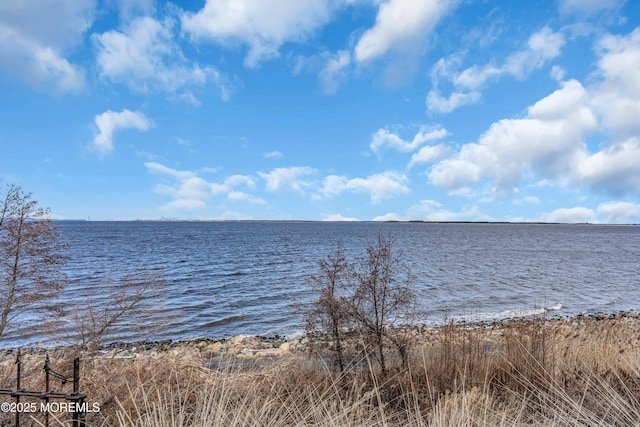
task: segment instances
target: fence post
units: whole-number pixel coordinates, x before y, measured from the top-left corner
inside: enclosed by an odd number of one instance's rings
[[[21,350],[18,350],[16,358],[17,371],[16,376],[16,391],[20,391],[21,387]],[[16,405],[15,422],[15,426],[18,427],[20,426],[20,411],[16,410],[18,405]],[[19,393],[16,397],[16,404],[20,403],[20,396]]]
[[[52,399],[62,399],[75,404],[72,416],[72,427],[86,427],[85,421],[87,413],[87,407],[85,401],[87,394],[80,392],[80,358],[75,356],[73,371],[73,389],[72,393],[66,393],[63,391],[52,391],[50,381],[52,375],[61,380],[63,385],[69,381],[67,377],[51,369],[49,353],[47,353],[45,359],[43,368],[45,372],[45,390],[41,391],[31,390],[22,388],[22,353],[20,349],[16,353],[15,366],[16,364],[16,381],[15,388],[0,388],[0,395],[8,395],[15,400],[15,426],[20,427],[22,410],[25,406],[20,404],[21,397],[23,396],[29,399],[39,399],[44,402],[46,409],[41,409],[45,420],[44,426],[48,427],[50,422],[49,409],[49,404]],[[26,405],[30,408],[35,407],[35,403],[26,402]],[[41,408],[44,408],[41,401]]]
[[[50,359],[48,353],[47,354],[45,360],[44,371],[45,369],[45,395],[46,397],[50,390]],[[49,427],[49,414],[48,410],[45,413],[45,427]],[[48,408],[49,398],[47,397],[44,400]]]
[[[85,416],[79,412],[79,408],[84,402],[84,398],[80,398],[75,400],[75,408],[72,419],[72,427],[84,427],[85,425],[84,420]],[[79,383],[80,379],[80,358],[76,357],[74,360],[73,375],[73,395],[77,397],[80,393]]]

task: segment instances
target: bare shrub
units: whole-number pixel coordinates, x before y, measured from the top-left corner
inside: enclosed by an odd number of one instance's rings
[[[149,332],[154,325],[149,319],[153,306],[153,302],[158,296],[164,284],[164,280],[156,274],[143,273],[138,275],[127,275],[118,282],[110,285],[106,303],[98,304],[91,295],[86,296],[73,311],[72,316],[75,327],[69,339],[81,350],[87,350],[94,351],[102,345],[105,337],[115,327],[125,322],[129,325],[134,325],[138,328],[138,332]]]
[[[343,343],[345,331],[348,327],[351,321],[348,302],[345,296],[347,291],[345,279],[349,273],[350,266],[341,244],[334,252],[328,255],[327,259],[318,260],[319,273],[309,277],[308,282],[317,296],[317,298],[305,313],[307,336],[312,336],[318,332],[328,332],[333,341],[333,348],[337,366],[342,373],[345,369],[346,365]]]
[[[390,322],[407,312],[415,300],[414,281],[407,266],[403,263],[395,247],[393,238],[378,232],[375,241],[367,246],[365,255],[356,261],[353,268],[354,291],[351,301],[350,313],[363,335],[366,344],[372,349],[380,365],[382,372],[386,373],[387,366],[385,356],[387,344],[390,343],[396,347],[405,366],[408,360],[408,346],[412,342],[402,335],[401,331],[395,331],[389,327]]]
[[[345,371],[345,351],[346,335],[357,337],[355,342],[350,343],[352,348],[358,345],[363,346],[368,356],[373,356],[378,363],[384,375],[387,371],[387,353],[390,348],[396,348],[405,369],[409,359],[409,349],[413,341],[412,336],[407,330],[390,328],[392,322],[414,308],[415,299],[414,282],[408,268],[402,261],[398,252],[394,247],[394,239],[379,232],[374,242],[368,244],[363,255],[355,260],[348,260],[341,246],[325,260],[319,260],[319,273],[310,277],[309,283],[317,297],[304,313],[308,327],[309,338],[314,339],[314,333],[318,328],[333,340],[333,350],[340,370]]]

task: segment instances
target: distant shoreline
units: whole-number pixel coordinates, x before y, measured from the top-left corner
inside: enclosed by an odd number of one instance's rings
[[[634,223],[613,224],[605,223],[575,223],[527,221],[444,221],[413,220],[399,221],[401,220],[375,221],[371,220],[349,221],[306,220],[305,219],[293,220],[266,220],[262,219],[242,220],[208,219],[146,219],[124,220],[115,220],[111,219],[103,220],[71,219],[52,219],[53,222],[88,222],[103,223],[107,222],[114,223],[318,223],[347,224],[438,224],[446,225],[449,224],[460,225],[464,224],[493,225],[558,225],[581,226],[640,226],[640,224]]]

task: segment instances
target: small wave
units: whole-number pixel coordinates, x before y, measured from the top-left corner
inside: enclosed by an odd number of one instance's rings
[[[285,336],[285,339],[288,341],[293,341],[298,340],[304,337],[305,336],[304,332],[300,331],[296,331],[294,332],[289,334]]]
[[[519,319],[539,316],[551,311],[558,311],[562,309],[562,304],[556,304],[552,306],[528,309],[511,309],[498,312],[489,312],[479,313],[472,315],[464,315],[451,317],[456,322],[469,322],[473,323],[492,322],[513,319]]]

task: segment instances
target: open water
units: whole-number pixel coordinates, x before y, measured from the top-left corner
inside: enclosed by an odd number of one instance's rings
[[[546,224],[259,222],[107,222],[70,221],[57,223],[62,240],[69,245],[70,261],[65,269],[69,282],[61,301],[70,307],[86,305],[89,300],[95,309],[112,302],[110,288],[123,276],[154,273],[166,281],[151,305],[147,321],[155,326],[141,335],[137,324],[126,318],[115,327],[108,339],[131,342],[148,339],[222,338],[240,334],[255,335],[286,335],[302,330],[302,321],[291,307],[296,301],[308,302],[312,297],[305,279],[317,272],[317,261],[327,256],[341,241],[349,257],[358,256],[379,231],[393,236],[397,248],[415,276],[419,300],[417,322],[432,325],[448,318],[487,321],[544,313],[550,316],[637,311],[640,307],[640,226],[556,225]],[[25,315],[15,321],[16,328],[0,340],[2,347],[52,342],[42,317]],[[60,327],[73,329],[71,311]]]

